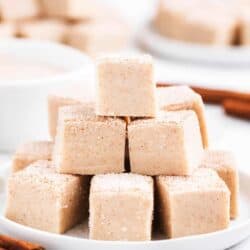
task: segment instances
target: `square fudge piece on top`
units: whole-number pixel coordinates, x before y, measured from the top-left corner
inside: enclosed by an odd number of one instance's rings
[[[207,233],[227,228],[229,226],[230,218],[229,209],[230,197],[230,193],[226,185],[219,177],[216,172],[210,169],[204,169],[200,168],[193,173],[193,175],[187,177],[181,176],[158,176],[156,180],[157,194],[157,206],[163,232],[170,238],[182,237],[192,235]]]
[[[1,12],[1,16],[3,20],[14,20],[27,19],[37,17],[40,15],[39,1],[37,0],[1,0],[0,5]]]
[[[230,199],[230,215],[232,219],[236,218],[238,214],[238,202],[239,184],[239,180],[238,173],[236,165],[236,161],[232,153],[231,152],[215,150],[206,150],[204,153],[203,158],[201,163],[201,167],[210,168],[216,171],[217,173],[221,178],[227,185],[229,189],[231,194]]]
[[[170,87],[161,87],[157,88],[157,98],[159,109],[166,111],[190,110],[194,110],[196,113],[199,121],[202,138],[204,148],[207,148],[209,143],[208,140],[208,135],[206,122],[205,115],[205,111],[203,102],[201,96],[193,91],[192,89],[186,86],[174,86]]]
[[[91,181],[90,196],[90,216],[89,220],[90,238],[97,240],[130,241],[143,241],[151,239],[151,234],[153,210],[153,181],[152,177],[147,177],[129,173],[130,174],[111,174],[95,176]]]
[[[49,141],[32,141],[26,143],[19,146],[16,152],[13,157],[12,166],[12,172],[15,172],[20,170],[26,167],[32,163],[38,160],[52,160],[53,143]]]
[[[99,117],[95,115],[94,109],[93,105],[84,104],[84,105],[67,106],[60,109],[59,114],[59,118],[53,158],[59,172],[64,173],[90,175],[108,173],[120,173],[124,171],[124,166],[126,131],[126,124],[124,120],[113,118]]]
[[[155,87],[152,57],[145,55],[138,56],[129,56],[125,57],[113,56],[106,56],[99,59],[97,65],[97,75],[98,87],[96,111],[98,115],[109,116],[120,116],[143,117],[154,117],[156,114],[156,108]]]
[[[148,175],[189,175],[199,166],[203,151],[201,138],[197,116],[192,110],[187,111],[163,112],[155,119],[138,120],[131,122],[128,126],[128,137],[131,172]]]
[[[38,40],[45,40],[59,42],[64,42],[65,40],[67,25],[62,21],[54,19],[47,19],[45,20],[27,20],[20,23],[18,30],[18,35],[22,37],[35,39]]]
[[[7,218],[23,225],[53,233],[63,233],[87,217],[88,211],[88,200],[89,178],[77,176],[60,174],[56,173],[55,167],[48,161],[37,161],[28,167],[13,174],[8,181],[8,189],[6,215]]]

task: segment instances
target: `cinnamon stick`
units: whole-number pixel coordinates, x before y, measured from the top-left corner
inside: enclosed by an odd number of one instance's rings
[[[201,95],[205,103],[221,103],[226,99],[232,99],[239,100],[247,102],[250,102],[250,93],[245,93],[237,91],[226,90],[222,90],[218,89],[200,87],[189,85],[194,91]],[[157,82],[157,87],[164,87],[177,85],[166,82],[159,82],[158,84]]]
[[[46,250],[42,246],[25,241],[12,238],[8,236],[4,235],[0,235],[0,249],[15,250]]]
[[[224,111],[228,114],[234,116],[241,118],[248,119],[250,119],[250,102],[242,101],[235,99],[225,99],[222,104],[223,104]]]

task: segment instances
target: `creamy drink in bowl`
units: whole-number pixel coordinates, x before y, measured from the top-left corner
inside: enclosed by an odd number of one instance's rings
[[[81,85],[81,96],[89,100],[93,94],[93,67],[92,62],[87,56],[76,50],[68,47],[47,42],[30,41],[24,39],[17,40],[13,39],[11,40],[5,40],[0,42],[0,117],[0,151],[11,151],[19,144],[31,139],[39,139],[48,137],[47,124],[48,122],[46,104],[48,94],[56,90],[72,85]]]
[[[0,55],[0,81],[25,80],[43,79],[46,78],[51,77],[65,73],[68,71],[66,68],[57,66],[50,64],[39,62],[22,57],[13,55],[9,55],[4,53]]]

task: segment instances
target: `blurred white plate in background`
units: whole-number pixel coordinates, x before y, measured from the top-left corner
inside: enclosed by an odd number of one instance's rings
[[[126,242],[104,241],[87,240],[87,223],[83,226],[78,226],[64,235],[60,235],[49,233],[34,229],[18,224],[7,219],[3,216],[5,203],[5,183],[2,178],[2,185],[0,185],[0,197],[1,201],[0,206],[0,232],[19,238],[36,242],[41,244],[50,250],[55,249],[65,250],[74,249],[82,249],[95,250],[99,249],[106,250],[110,250],[114,249],[119,250],[157,250],[161,249],[170,250],[179,250],[183,249],[188,250],[198,249],[207,250],[219,250],[228,248],[238,243],[247,237],[250,233],[250,189],[249,191],[250,176],[240,171],[240,215],[238,219],[232,222],[228,229],[212,233],[187,237],[168,240],[156,240],[144,242]],[[8,174],[10,164],[9,163],[2,166],[0,172],[0,177],[6,178]]]
[[[143,29],[140,33],[140,39],[144,46],[158,54],[164,56],[176,58],[184,60],[209,63],[230,65],[249,64],[250,66],[250,47],[235,47],[231,46],[227,47],[223,47],[209,46],[190,43],[176,40],[162,36],[155,31],[151,23],[148,23]]]

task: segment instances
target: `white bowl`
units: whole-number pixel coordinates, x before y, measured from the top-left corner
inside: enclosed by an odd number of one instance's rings
[[[52,76],[29,80],[14,80],[0,81],[0,115],[1,119],[0,126],[0,151],[11,151],[15,149],[17,145],[28,140],[44,139],[48,138],[47,111],[47,97],[48,93],[71,84],[86,84],[86,95],[93,93],[93,65],[89,57],[74,49],[65,46],[47,42],[32,41],[25,39],[20,40],[14,39],[9,40],[0,41],[0,54],[9,55],[7,54],[18,56],[50,65],[66,69],[65,73],[61,73]]]

